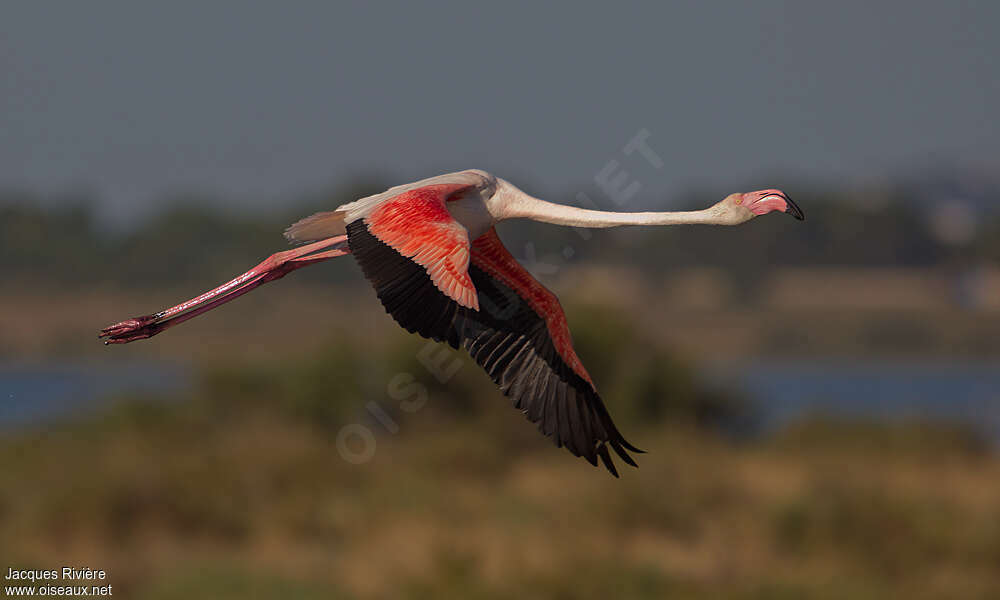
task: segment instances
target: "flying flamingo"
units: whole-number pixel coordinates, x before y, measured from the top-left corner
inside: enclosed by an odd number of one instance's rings
[[[550,203],[530,196],[508,182],[481,170],[466,170],[406,184],[300,220],[284,232],[289,241],[311,243],[273,255],[228,283],[172,308],[119,322],[100,331],[107,345],[148,338],[236,298],[293,270],[352,253],[387,311],[405,330],[458,347],[462,345],[517,407],[553,442],[596,466],[598,458],[612,475],[619,476],[608,451],[609,447],[628,465],[637,466],[627,451],[643,452],[624,439],[614,424],[591,379],[572,347],[570,332],[558,299],[526,271],[503,246],[493,226],[501,220],[524,218],[559,225],[594,228],[636,225],[710,224],[735,226],[772,211],[786,212],[802,221],[804,213],[779,189],[732,194],[710,208],[698,211],[624,213],[597,211]]]

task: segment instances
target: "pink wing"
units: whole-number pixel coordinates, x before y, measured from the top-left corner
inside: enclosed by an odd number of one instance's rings
[[[473,241],[467,275],[477,298],[478,310],[463,306],[442,293],[440,286],[431,282],[426,269],[374,235],[361,218],[346,226],[352,252],[388,313],[406,330],[465,349],[521,411],[557,444],[597,465],[599,459],[612,474],[618,475],[608,450],[614,450],[627,464],[636,465],[627,451],[642,452],[625,440],[614,424],[583,365],[573,349],[565,316],[554,294],[541,285],[511,256],[492,229]]]
[[[374,237],[424,268],[434,285],[444,294],[462,306],[478,310],[479,306],[476,290],[469,276],[470,242],[466,228],[453,219],[445,206],[445,202],[475,188],[467,184],[434,184],[406,191],[378,205],[363,221]]]
[[[574,349],[568,324],[558,298],[538,281],[510,254],[493,229],[489,231],[475,240],[472,247],[473,263],[489,275],[505,284],[523,298],[539,317],[543,318],[550,338],[558,354],[570,369],[586,381],[593,389],[593,382]]]

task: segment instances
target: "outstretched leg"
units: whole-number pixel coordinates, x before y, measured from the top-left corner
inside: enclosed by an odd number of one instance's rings
[[[105,328],[99,333],[99,338],[105,338],[105,344],[124,343],[148,338],[169,328],[231,301],[265,283],[279,279],[291,271],[350,253],[346,236],[337,236],[285,251],[276,253],[245,273],[218,287],[183,303],[153,314],[130,318]]]

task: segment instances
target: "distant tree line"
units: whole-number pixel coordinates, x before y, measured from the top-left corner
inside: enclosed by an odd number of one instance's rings
[[[499,231],[514,255],[532,267],[553,268],[585,261],[632,265],[653,278],[680,267],[711,266],[728,270],[737,282],[752,282],[766,269],[777,266],[912,267],[957,267],[1000,264],[1000,214],[984,216],[970,242],[957,244],[936,238],[923,206],[910,203],[902,196],[882,198],[875,209],[851,194],[800,193],[796,195],[809,217],[802,223],[774,216],[737,228],[680,227],[582,232],[538,223],[502,224]],[[281,234],[287,225],[303,216],[384,188],[376,182],[301,201],[276,213],[263,211],[235,214],[218,207],[222,204],[192,199],[175,201],[164,211],[126,231],[110,233],[98,223],[93,202],[45,203],[42,198],[20,193],[0,193],[0,264],[7,282],[46,282],[60,284],[123,284],[145,286],[193,282],[211,283],[288,246]],[[353,274],[352,261],[336,261],[332,264],[295,277],[302,281],[342,280]],[[691,195],[690,207],[708,206],[713,200]]]

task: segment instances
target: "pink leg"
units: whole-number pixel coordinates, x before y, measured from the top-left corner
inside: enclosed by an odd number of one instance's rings
[[[104,344],[123,343],[149,338],[158,333],[226,303],[266,283],[279,279],[291,271],[350,253],[346,236],[337,236],[290,250],[277,253],[272,255],[252,269],[228,282],[193,299],[157,313],[131,318],[105,328],[99,333],[99,338],[107,338]],[[332,246],[340,246],[323,252],[315,252]]]

